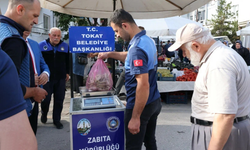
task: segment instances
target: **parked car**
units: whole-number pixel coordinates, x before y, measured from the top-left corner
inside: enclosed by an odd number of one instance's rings
[[[217,41],[221,41],[222,43],[224,40],[228,41],[229,48],[230,47],[234,46],[233,45],[232,43],[228,37],[229,36],[217,36],[213,38]]]

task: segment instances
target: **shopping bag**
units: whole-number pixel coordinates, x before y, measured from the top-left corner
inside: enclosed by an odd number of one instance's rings
[[[90,71],[86,82],[86,87],[88,91],[107,91],[111,90],[113,85],[113,81],[109,70],[106,65],[102,59],[98,59],[93,66]]]

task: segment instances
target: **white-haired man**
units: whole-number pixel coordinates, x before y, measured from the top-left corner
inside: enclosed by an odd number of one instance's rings
[[[250,150],[250,121],[248,115],[250,112],[250,95],[249,91],[250,87],[250,76],[246,64],[240,55],[238,55],[235,51],[221,43],[215,41],[208,30],[195,24],[188,24],[178,30],[176,34],[176,43],[171,46],[168,50],[173,51],[180,47],[183,51],[183,55],[188,57],[195,66],[200,66],[199,72],[195,84],[192,100],[192,112],[191,116],[192,128],[192,150],[246,150]]]
[[[44,59],[47,65],[49,66],[50,74],[49,82],[42,87],[48,92],[48,95],[41,104],[41,108],[42,112],[41,120],[42,124],[47,122],[47,116],[49,109],[51,98],[52,93],[54,93],[53,120],[53,122],[57,129],[62,129],[63,127],[62,123],[60,122],[61,118],[61,114],[63,107],[63,103],[65,96],[65,84],[69,79],[69,49],[68,44],[62,41],[61,38],[61,31],[59,28],[53,27],[52,29],[51,27],[49,34],[49,38],[39,43]]]

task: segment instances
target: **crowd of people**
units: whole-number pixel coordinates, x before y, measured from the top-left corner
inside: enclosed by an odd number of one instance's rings
[[[49,38],[39,43],[28,38],[33,25],[38,23],[38,19],[41,7],[39,0],[10,0],[5,15],[0,15],[0,85],[1,89],[0,112],[0,149],[7,150],[17,149],[28,150],[38,149],[35,135],[37,130],[38,110],[39,103],[41,103],[41,122],[46,124],[52,93],[54,97],[53,114],[53,123],[57,129],[62,129],[61,116],[65,94],[65,84],[69,79],[69,45],[61,40],[61,29],[54,27],[50,29]],[[250,120],[248,116],[250,112],[250,83],[250,75],[247,67],[250,63],[249,51],[243,47],[241,41],[236,41],[234,50],[229,47],[227,42],[223,43],[214,40],[209,30],[195,24],[188,24],[178,30],[176,34],[176,42],[168,43],[163,47],[163,52],[168,57],[172,57],[176,50],[185,58],[189,59],[192,64],[199,67],[199,71],[195,85],[192,100],[192,113],[190,118],[192,135],[191,150],[250,150]],[[110,58],[119,60],[125,64],[123,79],[125,78],[125,86],[127,93],[127,101],[124,120],[125,126],[126,150],[139,150],[144,143],[146,149],[157,150],[156,138],[155,134],[157,119],[162,107],[156,79],[157,71],[157,51],[154,41],[146,35],[146,31],[137,26],[131,14],[122,9],[117,9],[111,17],[110,24],[118,37],[129,43],[126,51],[107,52],[96,54],[73,54],[74,67],[73,72],[76,78],[76,83],[83,83],[83,72],[88,57],[93,57],[98,55],[98,59],[105,59]]]
[[[183,53],[181,48],[179,48],[175,51],[171,52],[168,50],[171,45],[174,44],[175,41],[173,39],[171,42],[169,39],[165,45],[164,46],[162,41],[161,43],[161,55],[165,55],[167,58],[176,57],[176,52],[178,56],[178,57],[181,62],[185,62],[190,63],[189,59],[187,57],[183,57]],[[231,48],[235,50],[245,61],[248,67],[249,65],[250,67],[250,54],[249,49],[246,48],[242,46],[242,44],[241,40],[236,40],[234,44],[233,44]],[[225,41],[221,41],[222,43],[228,47],[229,47],[229,44],[227,40],[223,40]]]
[[[178,57],[181,62],[186,62],[190,63],[190,61],[186,58],[188,57],[183,57],[183,53],[181,48],[179,48],[175,51],[171,52],[168,50],[171,45],[175,43],[175,42],[173,39],[172,41],[168,40],[165,46],[161,40],[161,55],[165,55],[167,58],[176,57],[176,52],[178,56]],[[250,67],[250,54],[249,49],[246,48],[242,46],[242,44],[241,40],[236,40],[234,44],[233,44],[231,48],[235,50],[238,54],[240,54],[245,61],[248,67],[249,65]],[[222,43],[228,47],[229,47],[229,42],[227,40],[223,40]]]

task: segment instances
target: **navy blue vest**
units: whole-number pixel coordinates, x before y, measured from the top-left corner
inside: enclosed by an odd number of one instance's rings
[[[30,60],[29,60],[30,58],[28,49],[27,48],[27,52],[24,59],[23,59],[21,64],[19,77],[21,84],[22,84],[27,87],[30,87]],[[0,22],[0,50],[2,50],[1,47],[2,42],[7,38],[12,37],[17,37],[23,40],[24,40],[16,29],[8,24]],[[30,99],[25,99],[28,106],[28,108],[26,110],[29,116],[31,115],[30,112],[32,108],[32,104]]]

